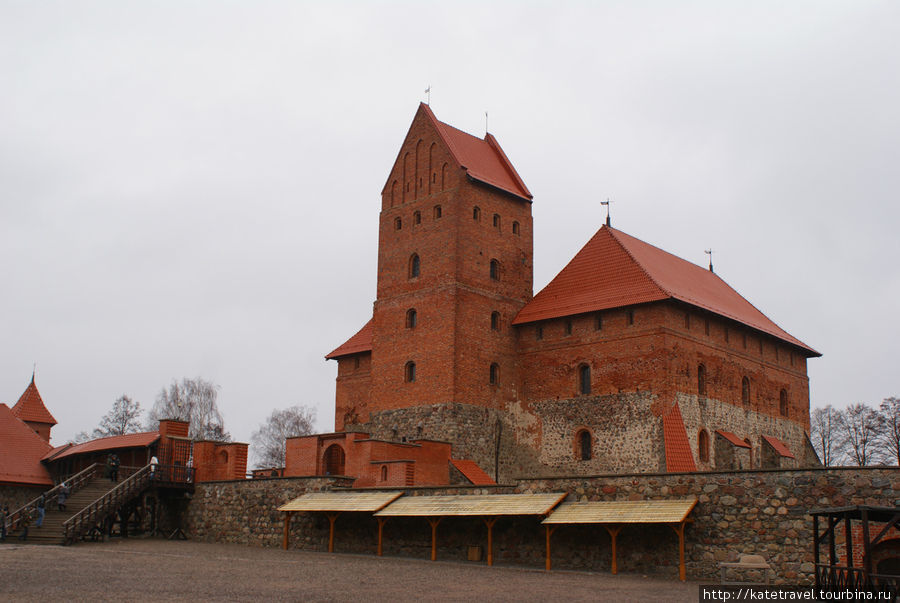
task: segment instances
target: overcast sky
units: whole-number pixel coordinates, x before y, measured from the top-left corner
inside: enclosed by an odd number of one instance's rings
[[[600,200],[612,199],[613,226],[702,266],[711,247],[717,273],[783,328],[824,355],[808,363],[813,406],[871,403],[898,394],[900,169],[900,3],[886,1],[445,3],[0,1],[0,403],[15,404],[37,364],[37,385],[57,421],[52,440],[57,445],[94,426],[123,392],[150,408],[159,390],[176,378],[201,376],[216,383],[227,430],[243,442],[273,409],[297,404],[315,406],[319,431],[333,429],[335,364],[322,357],[358,330],[370,318],[375,294],[378,213],[382,188],[426,86],[432,84],[431,106],[439,119],[482,137],[485,120],[534,195],[535,289],[543,288],[604,222]]]

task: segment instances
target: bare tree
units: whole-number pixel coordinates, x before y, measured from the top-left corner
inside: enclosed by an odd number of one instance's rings
[[[863,403],[855,403],[848,406],[840,415],[840,428],[844,450],[851,461],[860,466],[865,466],[874,461],[874,454],[876,450],[877,440],[881,431],[881,416],[869,406]]]
[[[900,465],[900,398],[894,397],[890,397],[883,400],[878,411],[881,417],[881,422],[882,430],[879,436],[878,443],[884,461],[889,464],[895,464]]]
[[[265,422],[252,434],[253,454],[256,460],[255,468],[283,467],[285,463],[286,439],[290,437],[312,434],[315,415],[315,410],[307,407],[293,406],[283,410],[274,410]]]
[[[115,401],[111,410],[101,418],[99,426],[93,430],[93,438],[97,438],[122,435],[141,431],[141,416],[143,412],[140,403],[123,394]]]
[[[840,411],[834,409],[830,404],[822,408],[815,408],[811,415],[811,430],[810,437],[814,447],[824,467],[834,466],[840,462],[840,435],[839,431],[840,419]]]
[[[183,378],[181,382],[173,381],[169,387],[161,390],[149,414],[150,429],[157,429],[160,419],[174,419],[190,422],[189,437],[195,440],[203,440],[230,441],[231,437],[224,427],[224,420],[217,406],[217,385],[198,377],[194,379]]]

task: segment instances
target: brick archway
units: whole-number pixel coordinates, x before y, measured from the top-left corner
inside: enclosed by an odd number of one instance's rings
[[[332,444],[326,449],[323,457],[325,470],[325,475],[345,475],[345,454],[343,448],[337,444]]]

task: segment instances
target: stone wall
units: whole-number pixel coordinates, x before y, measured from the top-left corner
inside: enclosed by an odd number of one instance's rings
[[[0,509],[6,504],[9,508],[10,514],[32,500],[38,497],[42,492],[51,488],[51,486],[39,486],[33,487],[5,485],[0,485]]]
[[[516,487],[471,487],[411,488],[403,490],[406,495],[566,492],[569,500],[646,500],[697,497],[699,501],[686,528],[686,564],[689,579],[718,580],[718,562],[736,560],[739,554],[762,554],[774,566],[777,583],[809,583],[812,579],[812,521],[808,513],[813,508],[854,505],[900,506],[900,471],[896,468],[829,469],[716,472],[685,474],[645,474],[521,479]],[[347,486],[347,479],[316,477],[244,480],[198,484],[186,511],[185,528],[191,538],[212,542],[226,542],[262,546],[281,546],[284,516],[276,507],[303,493]],[[653,573],[677,578],[678,551],[676,534],[667,526],[637,526],[625,526],[618,538],[618,564],[621,572]],[[609,572],[611,542],[603,526],[560,526],[552,537],[553,568]],[[538,517],[498,519],[494,529],[494,562],[543,568],[544,530]],[[385,525],[383,554],[427,559],[430,553],[430,527],[423,518],[392,519]],[[486,546],[486,528],[479,518],[446,518],[438,527],[438,559],[465,561],[469,546]],[[335,525],[335,551],[374,554],[377,540],[377,523],[370,514],[341,514]],[[322,514],[296,514],[291,523],[290,547],[310,550],[327,551],[328,521]]]

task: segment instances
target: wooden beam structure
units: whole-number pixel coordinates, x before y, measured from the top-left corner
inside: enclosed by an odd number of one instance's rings
[[[383,556],[383,528],[388,518],[377,517],[376,519],[378,523],[378,529],[377,552],[377,556]]]
[[[492,553],[493,549],[492,530],[494,525],[498,518],[498,517],[482,517],[488,531],[487,536],[487,566],[493,566],[493,557]]]
[[[616,525],[604,525],[611,538],[611,573],[616,576],[617,573],[617,538],[622,526]]]
[[[329,522],[329,528],[328,553],[334,553],[334,544],[335,522],[340,513],[331,513],[327,515]]]
[[[432,542],[431,551],[431,560],[434,561],[436,560],[436,548],[437,526],[441,521],[443,517],[428,517],[427,520],[431,527]]]

